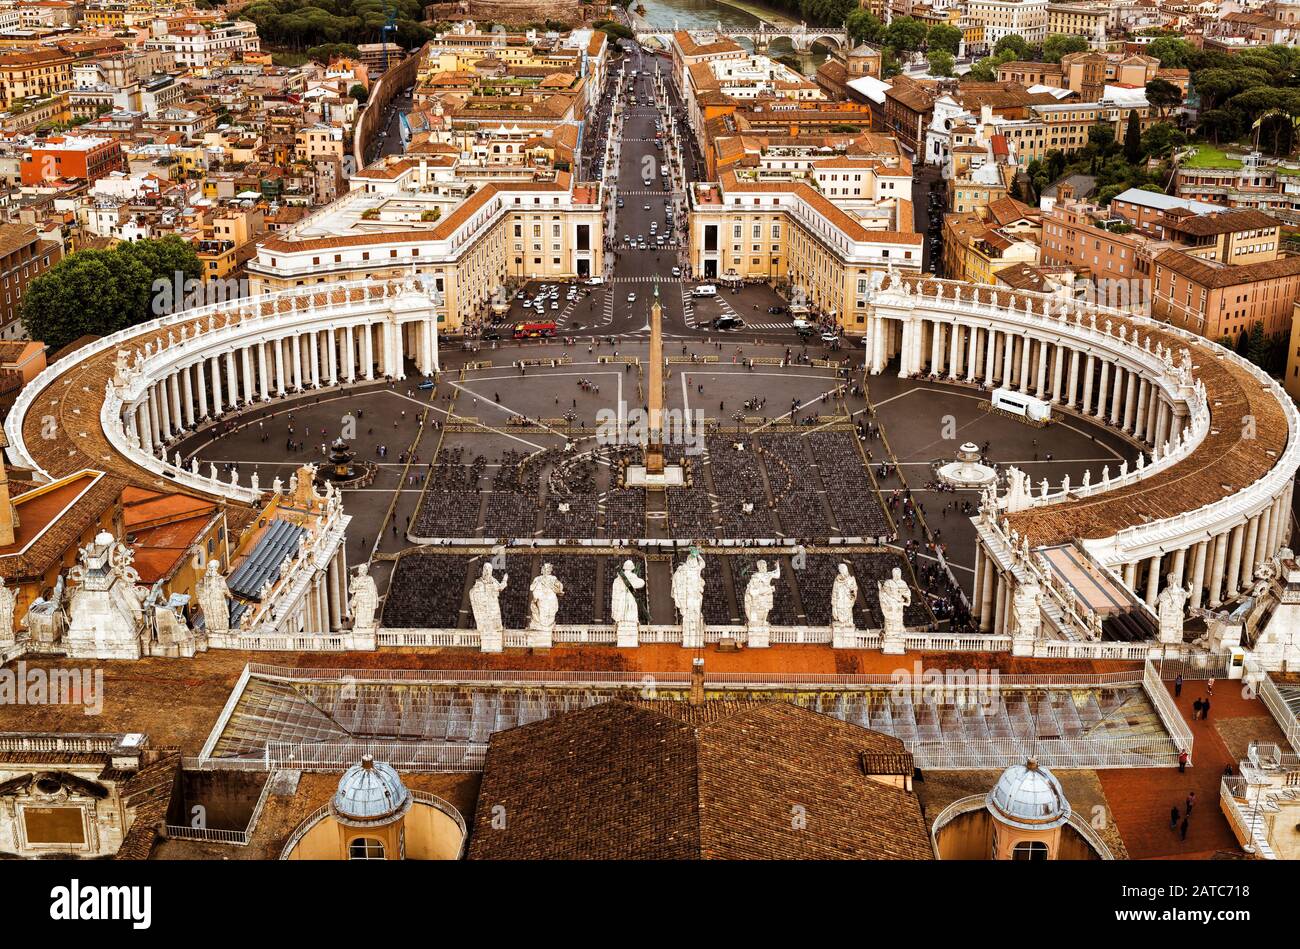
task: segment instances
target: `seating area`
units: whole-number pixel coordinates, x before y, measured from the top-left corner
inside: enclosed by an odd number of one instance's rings
[[[464,578],[472,557],[415,552],[401,555],[397,560],[382,610],[381,626],[392,628],[453,628],[459,625]]]
[[[599,537],[597,525],[598,503],[597,496],[592,494],[549,497],[544,502],[542,527],[539,536],[550,538],[585,539]]]
[[[487,494],[483,519],[485,536],[506,539],[533,536],[536,530],[538,503],[537,497],[509,491],[495,490]]]
[[[568,554],[543,554],[542,561],[551,563],[553,571],[563,585],[563,594],[559,600],[558,623],[568,625],[585,624],[593,621],[593,605],[597,591],[598,558]]]
[[[481,495],[475,492],[444,490],[432,486],[422,494],[419,508],[408,532],[410,536],[424,538],[442,537],[455,538],[474,537],[478,530]]]
[[[677,488],[666,493],[667,516],[669,529],[672,536],[681,538],[712,539],[717,533],[712,500],[706,490],[697,486]]]
[[[851,434],[842,432],[817,432],[807,436],[808,445],[819,465],[826,470],[843,473],[834,486],[832,509],[841,536],[878,539],[890,536],[889,523],[871,483]],[[850,471],[858,473],[860,477],[849,475]]]
[[[604,497],[604,535],[609,538],[616,539],[628,538],[633,539],[646,537],[646,488],[636,488],[612,489]]]

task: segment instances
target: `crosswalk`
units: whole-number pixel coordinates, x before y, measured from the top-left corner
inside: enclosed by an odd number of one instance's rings
[[[681,279],[668,276],[650,275],[628,275],[626,276],[615,276],[611,278],[611,282],[622,283],[657,283],[663,285],[684,283]]]
[[[615,294],[607,289],[604,293],[604,303],[601,318],[599,325],[602,326],[610,325],[613,321],[615,300]]]
[[[689,328],[698,328],[694,311],[694,303],[691,295],[684,284],[681,286],[681,293],[684,317],[684,321]]]

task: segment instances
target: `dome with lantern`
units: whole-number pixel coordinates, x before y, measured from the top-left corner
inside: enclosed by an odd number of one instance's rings
[[[1014,765],[1004,771],[986,798],[986,807],[999,821],[1022,828],[1039,830],[1062,826],[1069,821],[1071,809],[1058,780],[1047,768],[1040,766],[1032,756],[1024,765]]]
[[[331,809],[337,819],[349,823],[381,824],[388,823],[405,815],[412,805],[412,796],[401,780],[397,772],[390,764],[375,761],[371,755],[365,755],[360,763],[349,768],[340,781],[336,792],[331,800]]]

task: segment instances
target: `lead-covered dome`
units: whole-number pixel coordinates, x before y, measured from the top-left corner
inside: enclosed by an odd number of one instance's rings
[[[1039,765],[1032,757],[1023,765],[1016,765],[1006,769],[986,798],[986,805],[992,814],[1003,822],[1027,829],[1047,829],[1065,824],[1070,816],[1071,809],[1059,782],[1049,770]]]
[[[331,806],[336,816],[349,821],[372,823],[398,818],[410,808],[412,798],[395,769],[387,763],[375,762],[372,756],[366,755],[359,764],[351,767],[343,776],[331,801]]]

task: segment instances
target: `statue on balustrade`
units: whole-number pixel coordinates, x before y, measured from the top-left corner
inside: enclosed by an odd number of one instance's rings
[[[744,595],[744,608],[746,616],[748,645],[752,648],[762,648],[769,645],[769,616],[774,604],[774,586],[780,575],[779,564],[769,571],[765,560],[759,560],[747,584]]]
[[[1162,643],[1183,644],[1184,622],[1184,606],[1191,594],[1190,588],[1183,588],[1176,583],[1174,574],[1170,573],[1166,579],[1166,585],[1159,593],[1156,603],[1159,622],[1159,638]]]
[[[911,589],[902,578],[901,568],[894,567],[890,579],[878,582],[878,597],[883,620],[882,653],[899,654],[903,652],[903,639],[905,632],[905,623],[904,616],[905,608],[911,604]]]
[[[1014,625],[1012,630],[1013,644],[1013,653],[1017,655],[1033,655],[1033,644],[1038,638],[1041,628],[1041,589],[1035,581],[1018,583],[1013,595],[1012,608]]]
[[[838,648],[848,648],[854,644],[849,641],[855,632],[853,609],[857,597],[858,587],[856,579],[850,572],[847,563],[840,562],[837,568],[837,574],[831,589],[831,620],[833,647]]]
[[[634,561],[629,559],[624,561],[612,584],[611,603],[611,619],[616,628],[617,645],[626,648],[638,646],[640,607],[636,592],[646,586],[646,581],[636,574]]]
[[[476,628],[480,635],[480,648],[486,652],[500,652],[503,646],[503,624],[499,601],[500,592],[506,588],[508,581],[508,574],[504,574],[500,581],[494,579],[492,564],[488,562],[483,564],[480,577],[470,589],[470,602]]]
[[[703,577],[704,563],[700,550],[692,548],[684,562],[675,569],[672,579],[671,595],[681,618],[682,634],[682,646],[688,648],[701,648],[704,644],[704,630],[703,603],[705,582]]]
[[[553,573],[552,565],[548,562],[542,564],[540,575],[533,578],[530,588],[529,647],[550,648],[559,606],[559,597],[563,595],[563,584]]]
[[[225,578],[221,575],[219,561],[210,559],[197,589],[197,599],[203,613],[205,629],[210,634],[216,633],[221,634],[229,631],[229,589]]]
[[[356,574],[351,583],[351,595],[349,601],[349,611],[353,618],[353,633],[371,633],[376,626],[376,613],[378,606],[378,594],[374,579],[368,574],[368,565],[363,563],[356,568]]]

